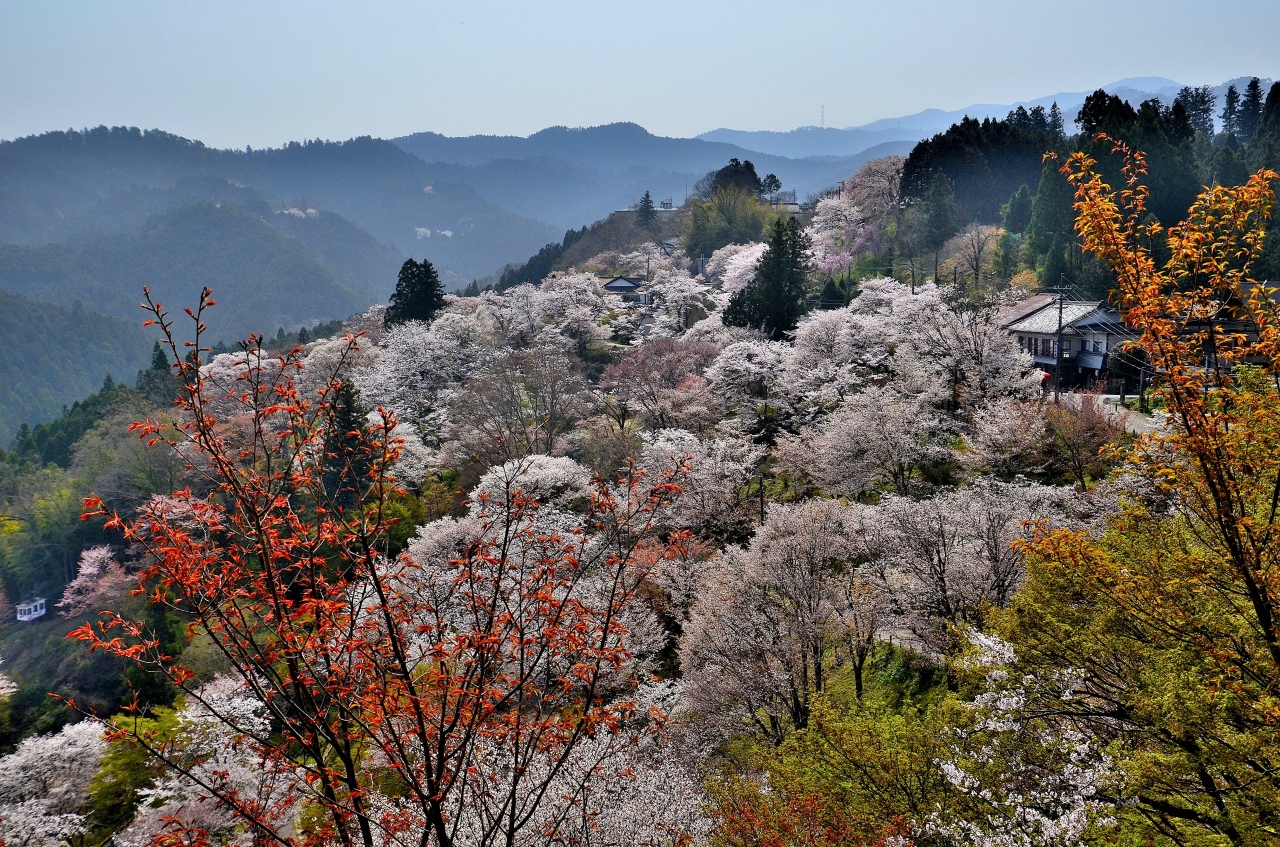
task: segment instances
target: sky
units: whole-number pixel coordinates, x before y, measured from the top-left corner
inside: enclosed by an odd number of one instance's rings
[[[717,2],[652,0],[407,2],[306,0],[5,0],[0,3],[0,138],[103,124],[159,128],[221,147],[276,146],[290,140],[402,135],[427,130],[450,135],[531,133],[551,125],[586,126],[631,120],[660,135],[690,136],[719,127],[784,130],[818,123],[824,107],[826,126],[851,126],[931,108],[956,109],[975,103],[1001,103],[1093,88],[1124,77],[1164,76],[1185,84],[1215,84],[1244,75],[1280,78],[1280,3],[1275,0],[878,0],[790,0]]]

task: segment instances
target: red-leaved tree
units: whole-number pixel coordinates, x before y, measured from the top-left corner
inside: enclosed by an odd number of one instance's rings
[[[585,513],[569,523],[518,490],[481,501],[435,554],[386,556],[390,498],[398,491],[393,469],[399,450],[393,413],[378,408],[375,424],[345,432],[338,430],[341,359],[313,396],[304,396],[292,378],[302,368],[300,350],[272,357],[251,337],[233,370],[201,368],[202,313],[214,303],[207,288],[193,311],[195,356],[183,356],[167,312],[147,294],[147,305],[172,354],[181,385],[182,438],[151,420],[134,425],[144,439],[167,442],[185,457],[201,486],[157,499],[130,517],[110,512],[98,498],[86,500],[86,515],[99,515],[149,555],[143,579],[153,602],[168,605],[208,637],[266,719],[249,721],[202,694],[197,678],[139,621],[111,613],[71,635],[170,680],[226,727],[229,740],[258,746],[265,768],[295,775],[295,790],[265,805],[168,754],[163,741],[138,728],[119,730],[243,817],[255,843],[364,845],[552,843],[608,757],[600,749],[630,746],[662,717],[636,700],[639,677],[626,623],[646,572],[633,554],[677,488],[674,469],[651,481],[636,471],[614,485],[598,481]],[[208,839],[173,822],[172,843],[199,844]]]

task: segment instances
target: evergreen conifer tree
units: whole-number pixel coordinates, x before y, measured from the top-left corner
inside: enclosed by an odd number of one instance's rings
[[[1247,85],[1239,109],[1239,133],[1242,141],[1251,140],[1257,132],[1262,114],[1263,108],[1263,100],[1260,81],[1259,77],[1253,77]]]
[[[1240,186],[1249,180],[1250,172],[1241,153],[1240,145],[1233,136],[1228,136],[1226,142],[1216,150],[1213,156],[1213,175],[1215,184],[1226,186]]]
[[[649,191],[646,191],[637,206],[635,219],[638,226],[647,230],[651,228],[656,218],[656,214],[653,202]]]
[[[934,174],[929,191],[925,199],[925,220],[924,233],[927,246],[935,251],[935,260],[934,275],[936,279],[941,247],[958,230],[957,211],[955,197],[950,181],[943,172],[939,171]]]
[[[170,368],[170,363],[158,340],[153,344],[151,369],[157,371],[163,371],[167,372]]]
[[[1222,132],[1234,135],[1240,133],[1240,95],[1234,84],[1228,86],[1224,99],[1224,108],[1222,114]]]
[[[1033,198],[1027,185],[1023,184],[1016,191],[1002,210],[1002,226],[1011,233],[1022,234],[1030,222]]]
[[[1258,131],[1251,145],[1251,156],[1254,167],[1265,167],[1275,170],[1280,169],[1280,81],[1270,87],[1259,123]],[[1268,250],[1272,238],[1269,233],[1267,238]],[[1273,213],[1272,227],[1275,227],[1275,217]]]
[[[360,492],[354,486],[367,475],[371,458],[360,448],[364,441],[361,435],[366,425],[365,412],[357,391],[349,381],[344,381],[334,398],[326,430],[323,481],[325,492],[336,505],[347,508],[357,503]]]
[[[429,261],[418,262],[411,258],[405,261],[400,270],[396,287],[385,314],[384,324],[388,327],[414,320],[429,322],[444,304],[444,290],[437,273]]]
[[[734,294],[725,310],[723,320],[726,325],[763,329],[774,341],[780,341],[796,327],[805,310],[805,290],[809,241],[797,219],[791,218],[785,222],[778,220],[774,223],[767,248],[759,263],[755,276],[745,288]]]
[[[463,296],[468,297],[476,297],[480,296],[481,291],[476,280],[473,279],[466,288],[463,293]]]
[[[1065,137],[1065,126],[1063,116],[1058,104],[1054,101],[1049,112],[1048,123],[1048,129],[1057,137]]]

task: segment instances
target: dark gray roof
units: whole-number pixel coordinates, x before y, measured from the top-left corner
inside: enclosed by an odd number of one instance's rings
[[[1009,325],[1008,330],[1012,332],[1020,332],[1044,334],[1052,334],[1057,332],[1058,326],[1059,311],[1056,305],[1049,307],[1041,308],[1030,315]],[[1100,311],[1099,303],[1092,301],[1068,301],[1062,305],[1062,326],[1066,328]]]

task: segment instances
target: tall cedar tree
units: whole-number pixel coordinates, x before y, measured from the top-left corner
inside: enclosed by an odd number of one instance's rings
[[[785,222],[778,220],[774,223],[767,250],[761,258],[754,278],[745,288],[733,295],[724,313],[723,321],[727,325],[763,329],[774,341],[780,341],[796,327],[805,310],[805,289],[809,241],[797,219],[791,218]]]
[[[1020,234],[1025,231],[1030,221],[1032,210],[1032,195],[1027,185],[1022,184],[1002,209],[1002,223],[1005,229],[1013,233]]]
[[[1240,94],[1234,85],[1229,85],[1224,98],[1224,107],[1221,118],[1223,123],[1222,132],[1229,134],[1238,134],[1240,129]]]
[[[638,226],[647,230],[651,228],[656,218],[656,214],[650,192],[646,191],[637,206],[636,211],[636,222]]]
[[[925,199],[925,235],[927,245],[933,249],[935,254],[934,272],[935,280],[937,275],[941,246],[958,230],[957,211],[955,197],[950,181],[944,173],[938,171],[933,177],[930,189]]]
[[[1258,130],[1263,108],[1263,98],[1260,79],[1254,76],[1247,85],[1240,105],[1239,116],[1239,125],[1241,141],[1247,141],[1253,139]]]
[[[429,261],[418,262],[411,258],[405,261],[400,270],[396,287],[385,314],[384,323],[387,327],[415,320],[429,322],[444,304],[444,290],[436,271]]]

